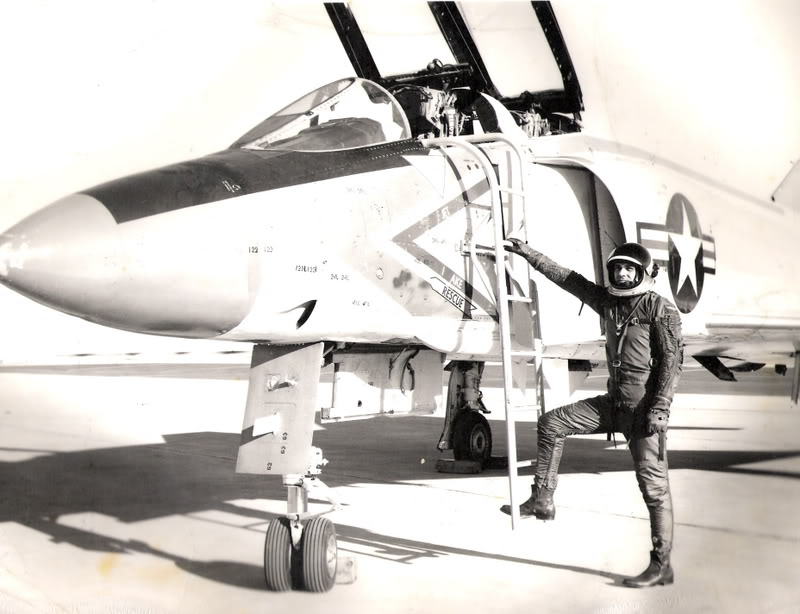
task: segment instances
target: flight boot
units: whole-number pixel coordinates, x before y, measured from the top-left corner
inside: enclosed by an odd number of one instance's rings
[[[531,486],[532,493],[528,500],[522,503],[519,508],[521,518],[535,517],[541,520],[551,520],[555,518],[555,508],[553,500],[554,489],[550,489],[533,485]],[[501,506],[500,510],[506,514],[511,515],[511,509],[509,504]]]
[[[625,586],[636,588],[643,588],[658,585],[669,585],[674,583],[674,573],[670,563],[669,553],[660,552],[655,550],[650,552],[650,563],[643,573],[636,577],[623,580]]]

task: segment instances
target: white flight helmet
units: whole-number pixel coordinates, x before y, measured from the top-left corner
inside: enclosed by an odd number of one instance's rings
[[[626,243],[614,249],[607,260],[606,266],[608,274],[609,284],[608,291],[615,296],[633,296],[645,293],[655,284],[654,279],[658,273],[658,265],[654,263],[648,249],[637,243]],[[616,284],[613,266],[617,263],[633,264],[636,271],[635,279],[632,285],[623,287]]]

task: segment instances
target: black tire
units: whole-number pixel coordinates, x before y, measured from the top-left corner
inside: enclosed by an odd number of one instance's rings
[[[274,591],[288,591],[292,589],[292,559],[294,548],[292,543],[290,526],[288,518],[276,518],[270,522],[266,533],[264,557],[264,571],[267,587]]]
[[[302,576],[305,589],[312,592],[328,592],[335,583],[337,567],[337,545],[334,524],[325,517],[315,517],[308,522],[304,528],[301,544],[302,564]]]
[[[456,419],[453,438],[453,451],[455,460],[461,460],[478,461],[483,467],[491,457],[492,449],[492,438],[491,429],[485,417],[477,411],[470,410],[460,413]]]

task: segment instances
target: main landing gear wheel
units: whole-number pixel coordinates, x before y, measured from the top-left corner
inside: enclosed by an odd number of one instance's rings
[[[277,518],[270,522],[266,533],[264,557],[264,570],[266,582],[269,589],[275,591],[288,591],[292,589],[292,557],[294,548],[292,542],[289,520],[285,518]]]
[[[302,561],[302,571],[303,583],[307,591],[316,592],[325,592],[331,589],[335,583],[337,568],[337,543],[335,529],[333,523],[324,517],[315,517],[308,522],[304,528],[300,546]]]
[[[477,411],[471,410],[461,412],[456,419],[453,436],[453,451],[455,460],[463,460],[478,461],[483,467],[491,457],[492,447],[492,438],[490,426],[484,416]]]

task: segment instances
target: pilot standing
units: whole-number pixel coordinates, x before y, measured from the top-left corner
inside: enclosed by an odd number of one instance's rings
[[[683,354],[680,316],[675,306],[668,300],[651,290],[658,270],[647,249],[636,243],[626,243],[616,248],[607,259],[609,287],[596,285],[577,273],[559,265],[518,239],[510,239],[507,250],[523,256],[534,269],[588,305],[604,319],[609,376],[606,394],[560,407],[544,414],[538,421],[538,449],[532,496],[520,506],[520,516],[551,520],[556,516],[553,495],[557,485],[557,474],[566,436],[570,435],[621,432],[629,443],[639,487],[649,512],[653,547],[649,566],[637,577],[624,580],[624,585],[637,588],[674,583],[674,574],[670,562],[673,532],[672,502],[669,487],[666,436],[670,405],[680,376]],[[510,506],[504,505],[500,510],[510,514]]]

